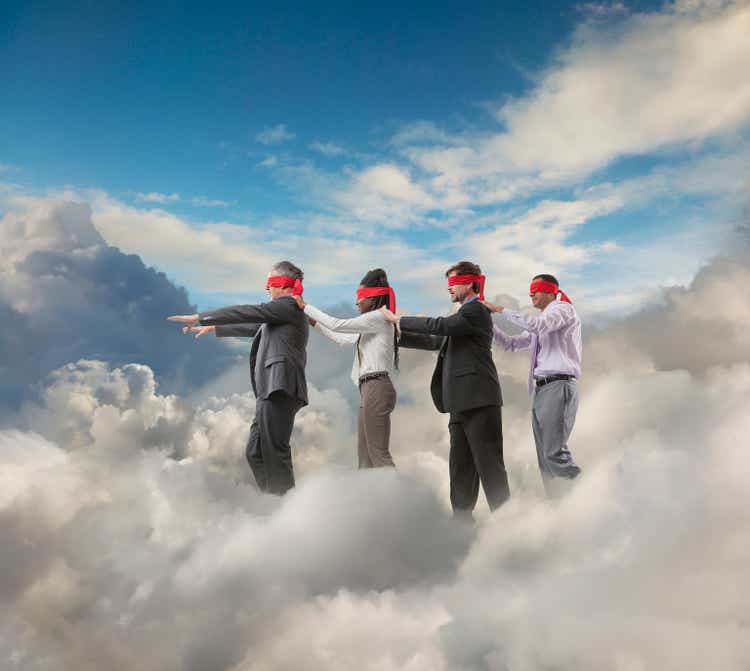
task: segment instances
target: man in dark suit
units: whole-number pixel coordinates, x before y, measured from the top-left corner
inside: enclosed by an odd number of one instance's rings
[[[436,367],[431,382],[432,399],[439,412],[449,412],[450,451],[449,462],[451,502],[455,514],[470,516],[476,504],[480,481],[491,509],[495,509],[509,498],[509,487],[504,465],[501,415],[502,397],[496,368],[491,355],[493,332],[490,312],[481,302],[484,280],[478,265],[463,260],[447,270],[451,301],[461,303],[460,310],[448,317],[399,317],[383,309],[388,319],[399,326],[401,333],[400,346],[439,351]]]
[[[196,338],[213,331],[217,337],[254,337],[250,353],[250,372],[252,388],[256,397],[256,413],[252,423],[246,451],[246,456],[260,490],[281,495],[295,485],[290,442],[295,415],[308,402],[305,372],[309,324],[306,315],[298,308],[293,296],[301,294],[303,274],[299,268],[286,260],[276,264],[268,275],[267,287],[272,301],[256,305],[239,305],[193,315],[168,317],[173,321],[186,323],[185,331],[196,331]]]

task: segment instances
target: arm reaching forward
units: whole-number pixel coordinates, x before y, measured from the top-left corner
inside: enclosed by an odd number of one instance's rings
[[[493,324],[493,343],[500,346],[506,351],[513,352],[529,348],[531,343],[531,335],[528,331],[515,335],[510,335],[501,330],[498,326]]]
[[[531,316],[519,311],[506,309],[505,308],[504,313],[511,322],[532,333],[540,334],[556,331],[574,322],[576,318],[576,314],[574,309],[570,304],[560,301],[552,303],[546,307],[539,316]]]
[[[227,307],[212,311],[200,313],[196,321],[202,326],[215,325],[233,325],[249,323],[257,323],[280,324],[292,322],[297,319],[298,309],[291,297],[282,297],[268,302],[255,305],[239,305]]]

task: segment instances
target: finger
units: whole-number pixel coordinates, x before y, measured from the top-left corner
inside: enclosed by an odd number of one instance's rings
[[[182,329],[182,332],[186,334],[190,332],[191,328],[192,327],[186,326],[185,325]]]

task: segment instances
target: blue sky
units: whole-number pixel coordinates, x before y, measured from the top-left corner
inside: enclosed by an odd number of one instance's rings
[[[745,74],[750,64],[747,3],[686,2],[676,3],[575,3],[283,4],[3,3],[0,60],[4,92],[0,115],[1,206],[5,212],[25,206],[30,198],[64,198],[89,203],[94,223],[108,242],[140,256],[186,286],[201,307],[264,297],[258,286],[271,260],[287,256],[305,267],[309,299],[326,305],[346,299],[362,273],[375,265],[385,266],[409,311],[440,309],[444,304],[442,270],[457,258],[475,258],[487,272],[490,292],[523,296],[530,273],[554,271],[585,312],[594,315],[637,308],[662,284],[687,281],[711,255],[721,250],[747,199],[749,99]]]

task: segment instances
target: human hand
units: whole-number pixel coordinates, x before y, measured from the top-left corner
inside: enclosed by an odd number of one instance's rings
[[[398,325],[399,321],[399,317],[392,312],[392,311],[385,307],[381,307],[380,310],[383,314],[387,321],[393,324]]]
[[[208,333],[215,332],[216,327],[212,325],[213,326],[187,326],[183,328],[183,333],[196,332],[195,339],[199,339],[204,335]]]
[[[503,306],[491,303],[487,301],[479,301],[492,312],[500,313],[503,312],[504,308]]]
[[[299,309],[304,310],[304,309],[306,305],[301,295],[292,295],[292,297],[295,301],[296,302]]]
[[[167,317],[167,320],[176,322],[180,322],[185,324],[189,327],[193,326],[197,323],[199,316],[197,313],[192,315],[175,315]]]

